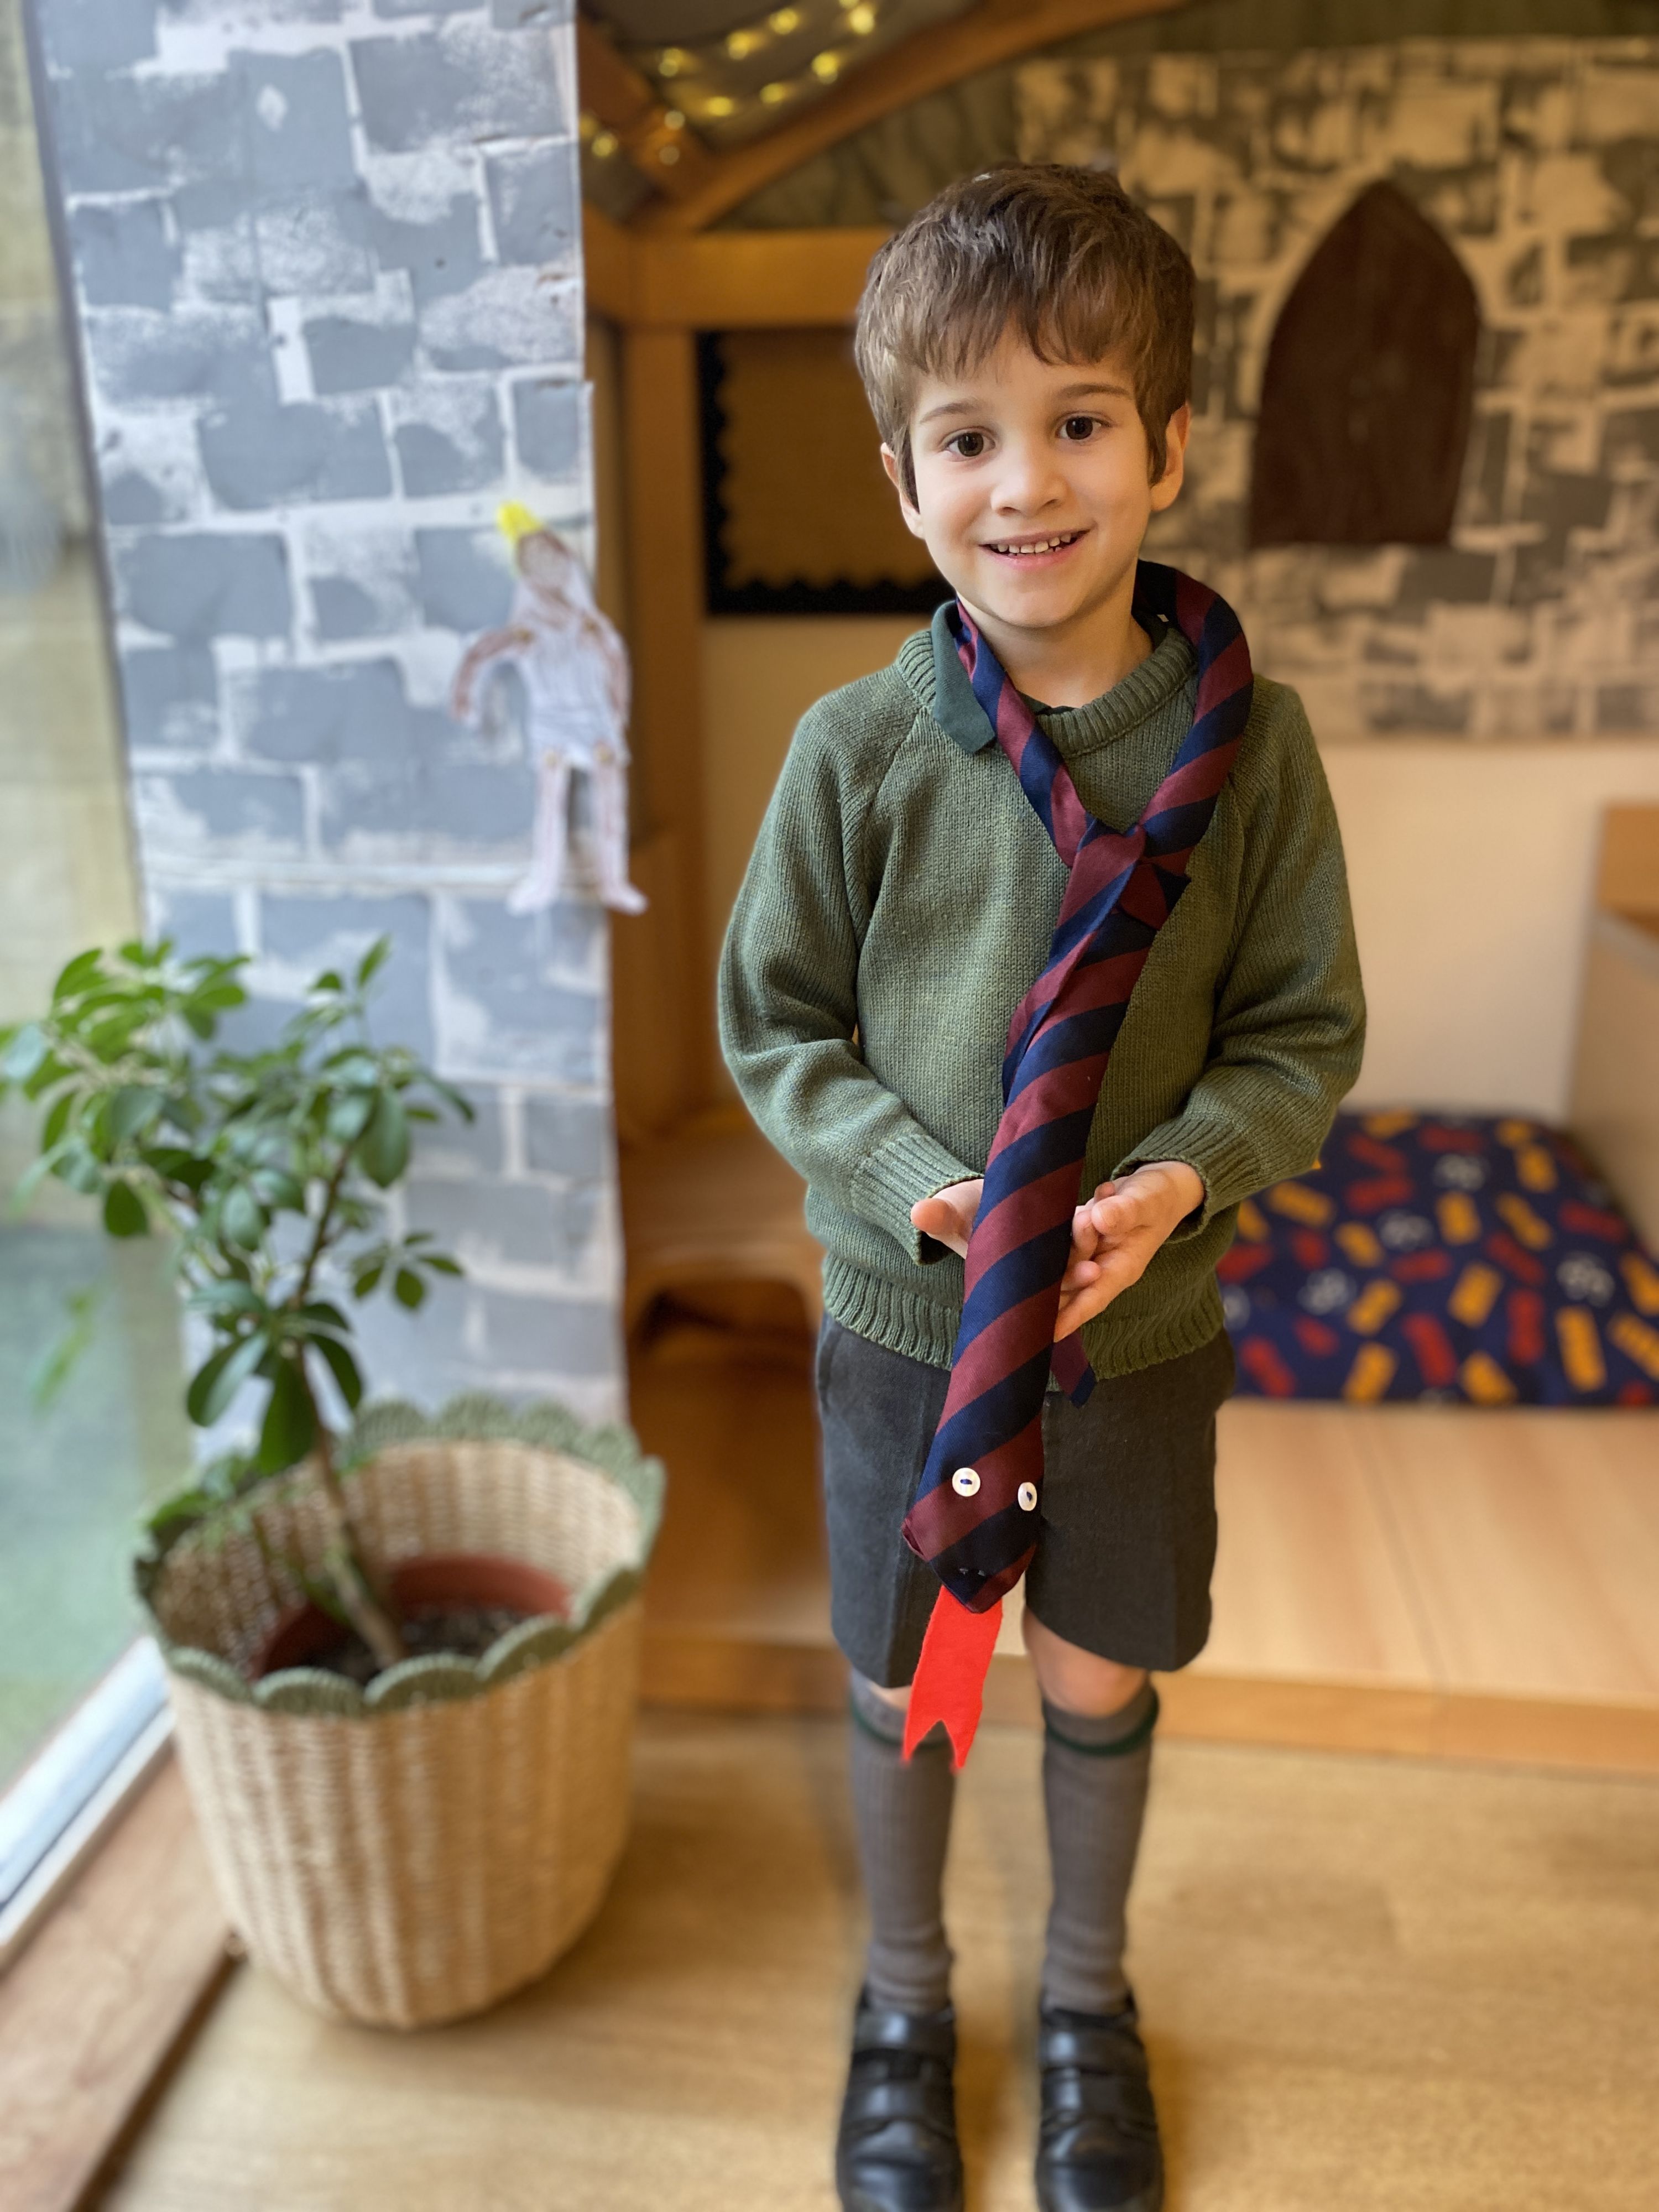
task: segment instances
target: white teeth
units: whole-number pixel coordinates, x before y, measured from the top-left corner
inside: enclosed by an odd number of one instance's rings
[[[1079,533],[1073,532],[1061,535],[1045,541],[1018,544],[1008,543],[994,544],[991,549],[1001,554],[1019,557],[1045,553],[1073,543]]]

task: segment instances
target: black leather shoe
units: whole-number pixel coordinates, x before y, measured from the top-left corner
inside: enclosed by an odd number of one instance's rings
[[[955,2018],[952,2008],[922,2015],[874,2006],[861,1992],[854,2020],[852,2056],[836,2143],[836,2184],[842,2212],[962,2212],[962,2165],[956,2130],[952,2075],[955,2051]]]
[[[1041,2114],[1035,2182],[1041,2212],[1159,2212],[1164,2198],[1162,2156],[1146,2057],[1133,2000],[1122,2012],[1104,2016],[1044,2007],[1040,2014],[1038,2050],[1041,2080]]]

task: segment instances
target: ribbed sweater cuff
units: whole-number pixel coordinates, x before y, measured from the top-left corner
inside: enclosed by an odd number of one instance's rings
[[[1236,1124],[1189,1114],[1176,1116],[1153,1130],[1113,1170],[1114,1178],[1125,1176],[1140,1166],[1163,1161],[1179,1161],[1192,1167],[1205,1185],[1204,1202],[1178,1225],[1168,1241],[1175,1243],[1200,1233],[1218,1212],[1236,1205],[1259,1187],[1261,1180],[1255,1149],[1246,1133]]]
[[[918,1231],[909,1218],[910,1206],[951,1184],[975,1178],[980,1171],[963,1164],[913,1121],[866,1157],[854,1174],[850,1195],[858,1213],[891,1237],[915,1265],[927,1265],[942,1257],[945,1248]]]

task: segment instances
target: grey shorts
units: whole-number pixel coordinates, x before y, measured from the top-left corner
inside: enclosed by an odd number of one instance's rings
[[[1132,1374],[1101,1380],[1083,1407],[1051,1390],[1042,1415],[1045,1457],[1036,1556],[1024,1582],[1024,1602],[1054,1634],[1119,1664],[1168,1671],[1188,1664],[1206,1641],[1217,1529],[1214,1498],[1215,1416],[1235,1380],[1231,1342],[1224,1331],[1196,1351]],[[817,1343],[817,1375],[835,1639],[853,1665],[878,1685],[898,1687],[911,1680],[939,1583],[901,1535],[945,1401],[949,1373],[876,1345],[826,1318]]]

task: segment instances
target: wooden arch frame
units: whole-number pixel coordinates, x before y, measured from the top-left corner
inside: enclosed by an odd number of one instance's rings
[[[942,26],[922,28],[778,129],[710,159],[694,187],[644,217],[640,228],[667,236],[702,230],[756,191],[864,127],[982,70],[1109,24],[1176,10],[1187,0],[981,0],[981,3]]]
[[[1187,0],[983,0],[950,22],[915,33],[777,130],[726,152],[711,152],[601,35],[578,19],[579,64],[584,104],[617,136],[624,155],[661,187],[660,196],[625,225],[584,210],[587,306],[621,331],[620,428],[630,641],[635,673],[636,878],[656,901],[653,914],[619,927],[614,942],[617,985],[617,1080],[622,1124],[641,1133],[668,1128],[712,1096],[714,937],[704,889],[701,641],[705,598],[696,342],[701,330],[822,326],[851,320],[871,257],[888,234],[881,228],[716,232],[708,227],[763,186],[872,123],[978,73],[1093,29],[1177,10]]]

